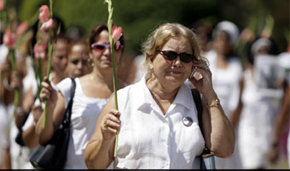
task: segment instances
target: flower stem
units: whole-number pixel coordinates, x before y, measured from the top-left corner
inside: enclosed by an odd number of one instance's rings
[[[116,65],[116,61],[114,53],[114,43],[112,37],[112,17],[113,13],[112,2],[111,0],[105,0],[105,1],[108,5],[108,19],[107,24],[109,33],[109,37],[110,47],[112,61],[113,73],[113,88],[114,92],[115,108],[116,109],[118,110],[117,91],[117,83]],[[118,141],[118,137],[119,131],[117,131],[115,139],[114,156],[115,159],[117,152]]]
[[[51,64],[53,49],[52,41],[53,37],[52,31],[50,28],[49,33],[49,37],[50,35],[48,46],[48,60],[47,73],[47,77],[49,77],[51,69]],[[47,115],[47,101],[45,101],[44,115],[43,124],[43,128],[45,128]],[[50,5],[49,10],[50,8],[50,16],[52,19],[53,15],[53,12],[52,7],[53,9],[53,4],[52,0],[49,0],[50,4],[48,5]]]
[[[14,111],[13,113],[15,114],[17,106],[18,106],[19,100],[19,88],[16,88],[14,91]],[[9,56],[12,67],[12,70],[15,71],[16,71],[16,63],[15,59],[14,52],[13,50],[9,50]]]

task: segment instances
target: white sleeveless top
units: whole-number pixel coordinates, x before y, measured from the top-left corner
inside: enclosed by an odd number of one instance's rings
[[[152,96],[145,83],[145,79],[144,77],[137,83],[126,87],[118,91],[118,101],[121,123],[121,128],[119,134],[117,153],[115,163],[115,167],[119,168],[136,169],[158,169],[162,168],[167,169],[182,169],[199,168],[199,164],[196,159],[196,156],[200,155],[204,147],[205,143],[198,124],[197,112],[190,88],[184,84],[180,88],[173,102],[165,115],[164,115]],[[187,116],[192,119],[192,124],[190,125],[183,124],[183,119]]]
[[[84,151],[87,144],[94,132],[98,118],[106,103],[108,99],[104,99],[98,98],[87,97],[82,90],[81,84],[80,83],[79,78],[75,78],[76,84],[75,94],[74,96],[72,109],[71,120],[71,135],[67,155],[67,160],[65,165],[65,169],[87,169],[86,165],[84,161]],[[58,89],[63,95],[65,99],[66,103],[66,108],[71,96],[70,91],[72,84],[71,78],[66,78],[57,85]]]

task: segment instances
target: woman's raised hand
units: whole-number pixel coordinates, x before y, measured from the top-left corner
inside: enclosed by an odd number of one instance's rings
[[[48,78],[49,77],[45,76],[42,83],[41,84],[42,90],[41,88],[40,95],[40,100],[43,101],[47,101],[47,104],[49,108],[54,107],[56,105],[57,97],[57,93],[52,87],[48,80]]]
[[[207,61],[201,60],[197,60],[192,62],[193,63],[192,72],[197,72],[201,74],[201,78],[199,79],[197,79],[194,77],[189,78],[189,79],[196,88],[203,94],[207,93],[208,92],[213,90],[212,81],[212,75],[210,70],[206,62]]]

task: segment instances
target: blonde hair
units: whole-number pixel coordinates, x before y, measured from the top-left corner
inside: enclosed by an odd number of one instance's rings
[[[157,51],[161,49],[169,39],[173,37],[177,37],[181,36],[186,38],[189,42],[192,48],[193,54],[198,60],[204,59],[202,58],[200,54],[200,47],[197,40],[196,36],[194,32],[188,28],[180,24],[176,23],[166,23],[161,25],[151,33],[147,39],[143,44],[142,46],[143,52],[146,57],[146,59],[143,65],[146,67],[148,72],[150,72],[150,70],[148,66],[148,60],[152,60],[155,56]]]

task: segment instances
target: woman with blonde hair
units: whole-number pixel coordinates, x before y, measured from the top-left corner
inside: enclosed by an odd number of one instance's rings
[[[118,91],[118,98],[119,110],[114,109],[114,98],[111,97],[101,114],[98,120],[94,135],[86,147],[85,154],[85,160],[88,168],[107,168],[113,160],[115,168],[137,169],[172,169],[176,168],[181,169],[200,168],[196,159],[201,153],[205,145],[218,156],[223,157],[227,157],[233,153],[234,143],[234,133],[231,125],[218,102],[218,98],[212,87],[211,78],[211,73],[206,63],[200,55],[200,50],[195,35],[191,30],[184,26],[176,23],[166,23],[157,28],[149,37],[144,44],[144,51],[148,72],[140,81],[124,88]],[[202,117],[204,137],[203,137],[198,122],[196,103],[193,99],[190,87],[184,83],[188,78],[202,95],[202,105],[203,109]],[[115,139],[118,129],[119,131],[116,158],[114,158]],[[190,76],[192,72],[199,72],[203,78],[198,80]]]

